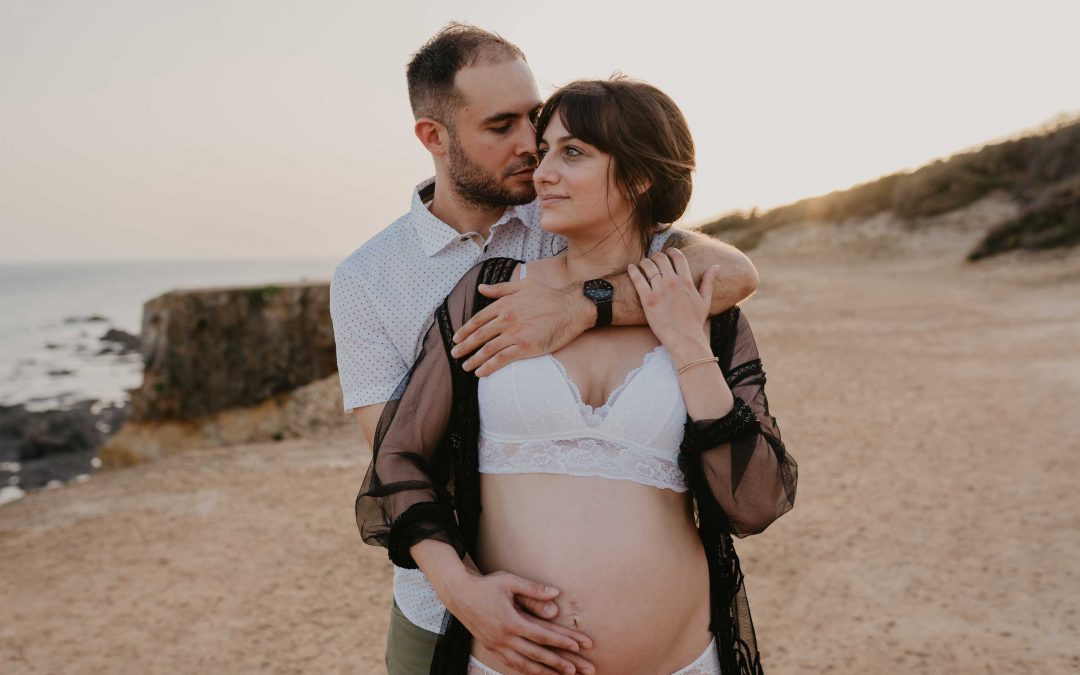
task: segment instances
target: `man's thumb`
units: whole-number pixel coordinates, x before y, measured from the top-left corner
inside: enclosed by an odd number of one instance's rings
[[[478,285],[477,290],[486,297],[491,298],[500,298],[517,291],[518,289],[514,282],[506,282],[497,284],[482,284]]]

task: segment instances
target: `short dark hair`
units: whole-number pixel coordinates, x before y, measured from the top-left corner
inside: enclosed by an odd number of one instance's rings
[[[662,229],[656,225],[673,223],[684,213],[692,192],[692,173],[695,168],[695,148],[686,119],[672,99],[654,86],[617,74],[606,80],[577,80],[559,89],[545,102],[536,125],[538,143],[556,111],[569,134],[612,156],[615,163],[615,174],[619,189],[631,204],[634,221],[640,232],[644,251],[648,250],[651,237]],[[650,186],[643,191],[639,188],[646,183]]]
[[[495,61],[517,58],[525,59],[523,52],[516,46],[498,35],[469,24],[451,21],[414,54],[407,67],[407,78],[409,98],[415,119],[428,116],[450,126],[450,114],[461,102],[460,94],[454,90],[454,79],[459,70],[483,60]]]

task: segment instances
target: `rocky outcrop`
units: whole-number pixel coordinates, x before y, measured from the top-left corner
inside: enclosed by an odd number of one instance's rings
[[[336,373],[335,345],[329,311],[329,285],[302,283],[278,286],[174,291],[153,299],[144,304],[141,338],[145,365],[143,386],[132,392],[132,421],[193,420],[227,409],[260,404],[274,396],[327,377]]]
[[[343,413],[329,305],[329,286],[323,282],[271,286],[173,291],[144,304],[141,343],[145,364],[143,384],[131,392],[131,411],[127,422],[100,452],[106,467],[150,460],[176,450],[301,436],[350,423]]]

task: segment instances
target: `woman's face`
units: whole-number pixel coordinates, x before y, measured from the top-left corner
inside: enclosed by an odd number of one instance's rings
[[[612,228],[621,229],[630,225],[631,205],[620,192],[616,181],[612,156],[571,136],[556,110],[549,123],[538,146],[540,161],[533,174],[533,178],[541,208],[541,223],[545,231],[573,238],[597,238],[609,234]]]

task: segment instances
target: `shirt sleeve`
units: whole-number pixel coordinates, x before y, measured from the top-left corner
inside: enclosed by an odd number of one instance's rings
[[[664,230],[653,235],[650,243],[649,254],[660,252],[670,236],[677,229],[673,224]]]
[[[434,539],[450,544],[463,556],[465,552],[463,542],[452,514],[452,505],[446,487],[450,480],[450,458],[445,450],[445,440],[452,406],[453,386],[450,359],[444,345],[440,323],[437,319],[425,335],[420,355],[384,408],[375,433],[372,459],[355,504],[356,523],[365,543],[387,547],[390,560],[399,567],[413,570],[417,566],[410,553],[411,546],[425,539]]]
[[[337,363],[345,411],[389,400],[399,382],[408,371],[408,365],[392,342],[359,276],[339,266],[332,277],[330,287],[330,309],[335,338]]]
[[[486,301],[475,291],[482,271],[503,270],[482,278],[491,283],[506,280],[516,260],[502,258],[480,263],[466,274],[436,311],[432,325],[425,334],[419,356],[384,408],[375,432],[372,460],[355,504],[357,526],[365,542],[386,547],[391,561],[399,567],[410,569],[417,567],[409,549],[421,540],[432,539],[452,545],[461,557],[466,551],[453,500],[470,480],[467,476],[455,476],[455,458],[471,451],[459,432],[471,413],[464,409],[466,380],[475,388],[475,375],[461,369],[462,360],[450,356],[451,335]]]
[[[793,507],[797,482],[797,464],[788,453],[782,440],[776,419],[771,415],[765,391],[766,376],[750,324],[737,306],[712,318],[712,347],[736,402],[733,410],[722,419],[687,421],[680,453],[680,463],[704,518],[722,524],[728,532],[741,537],[760,532]]]

